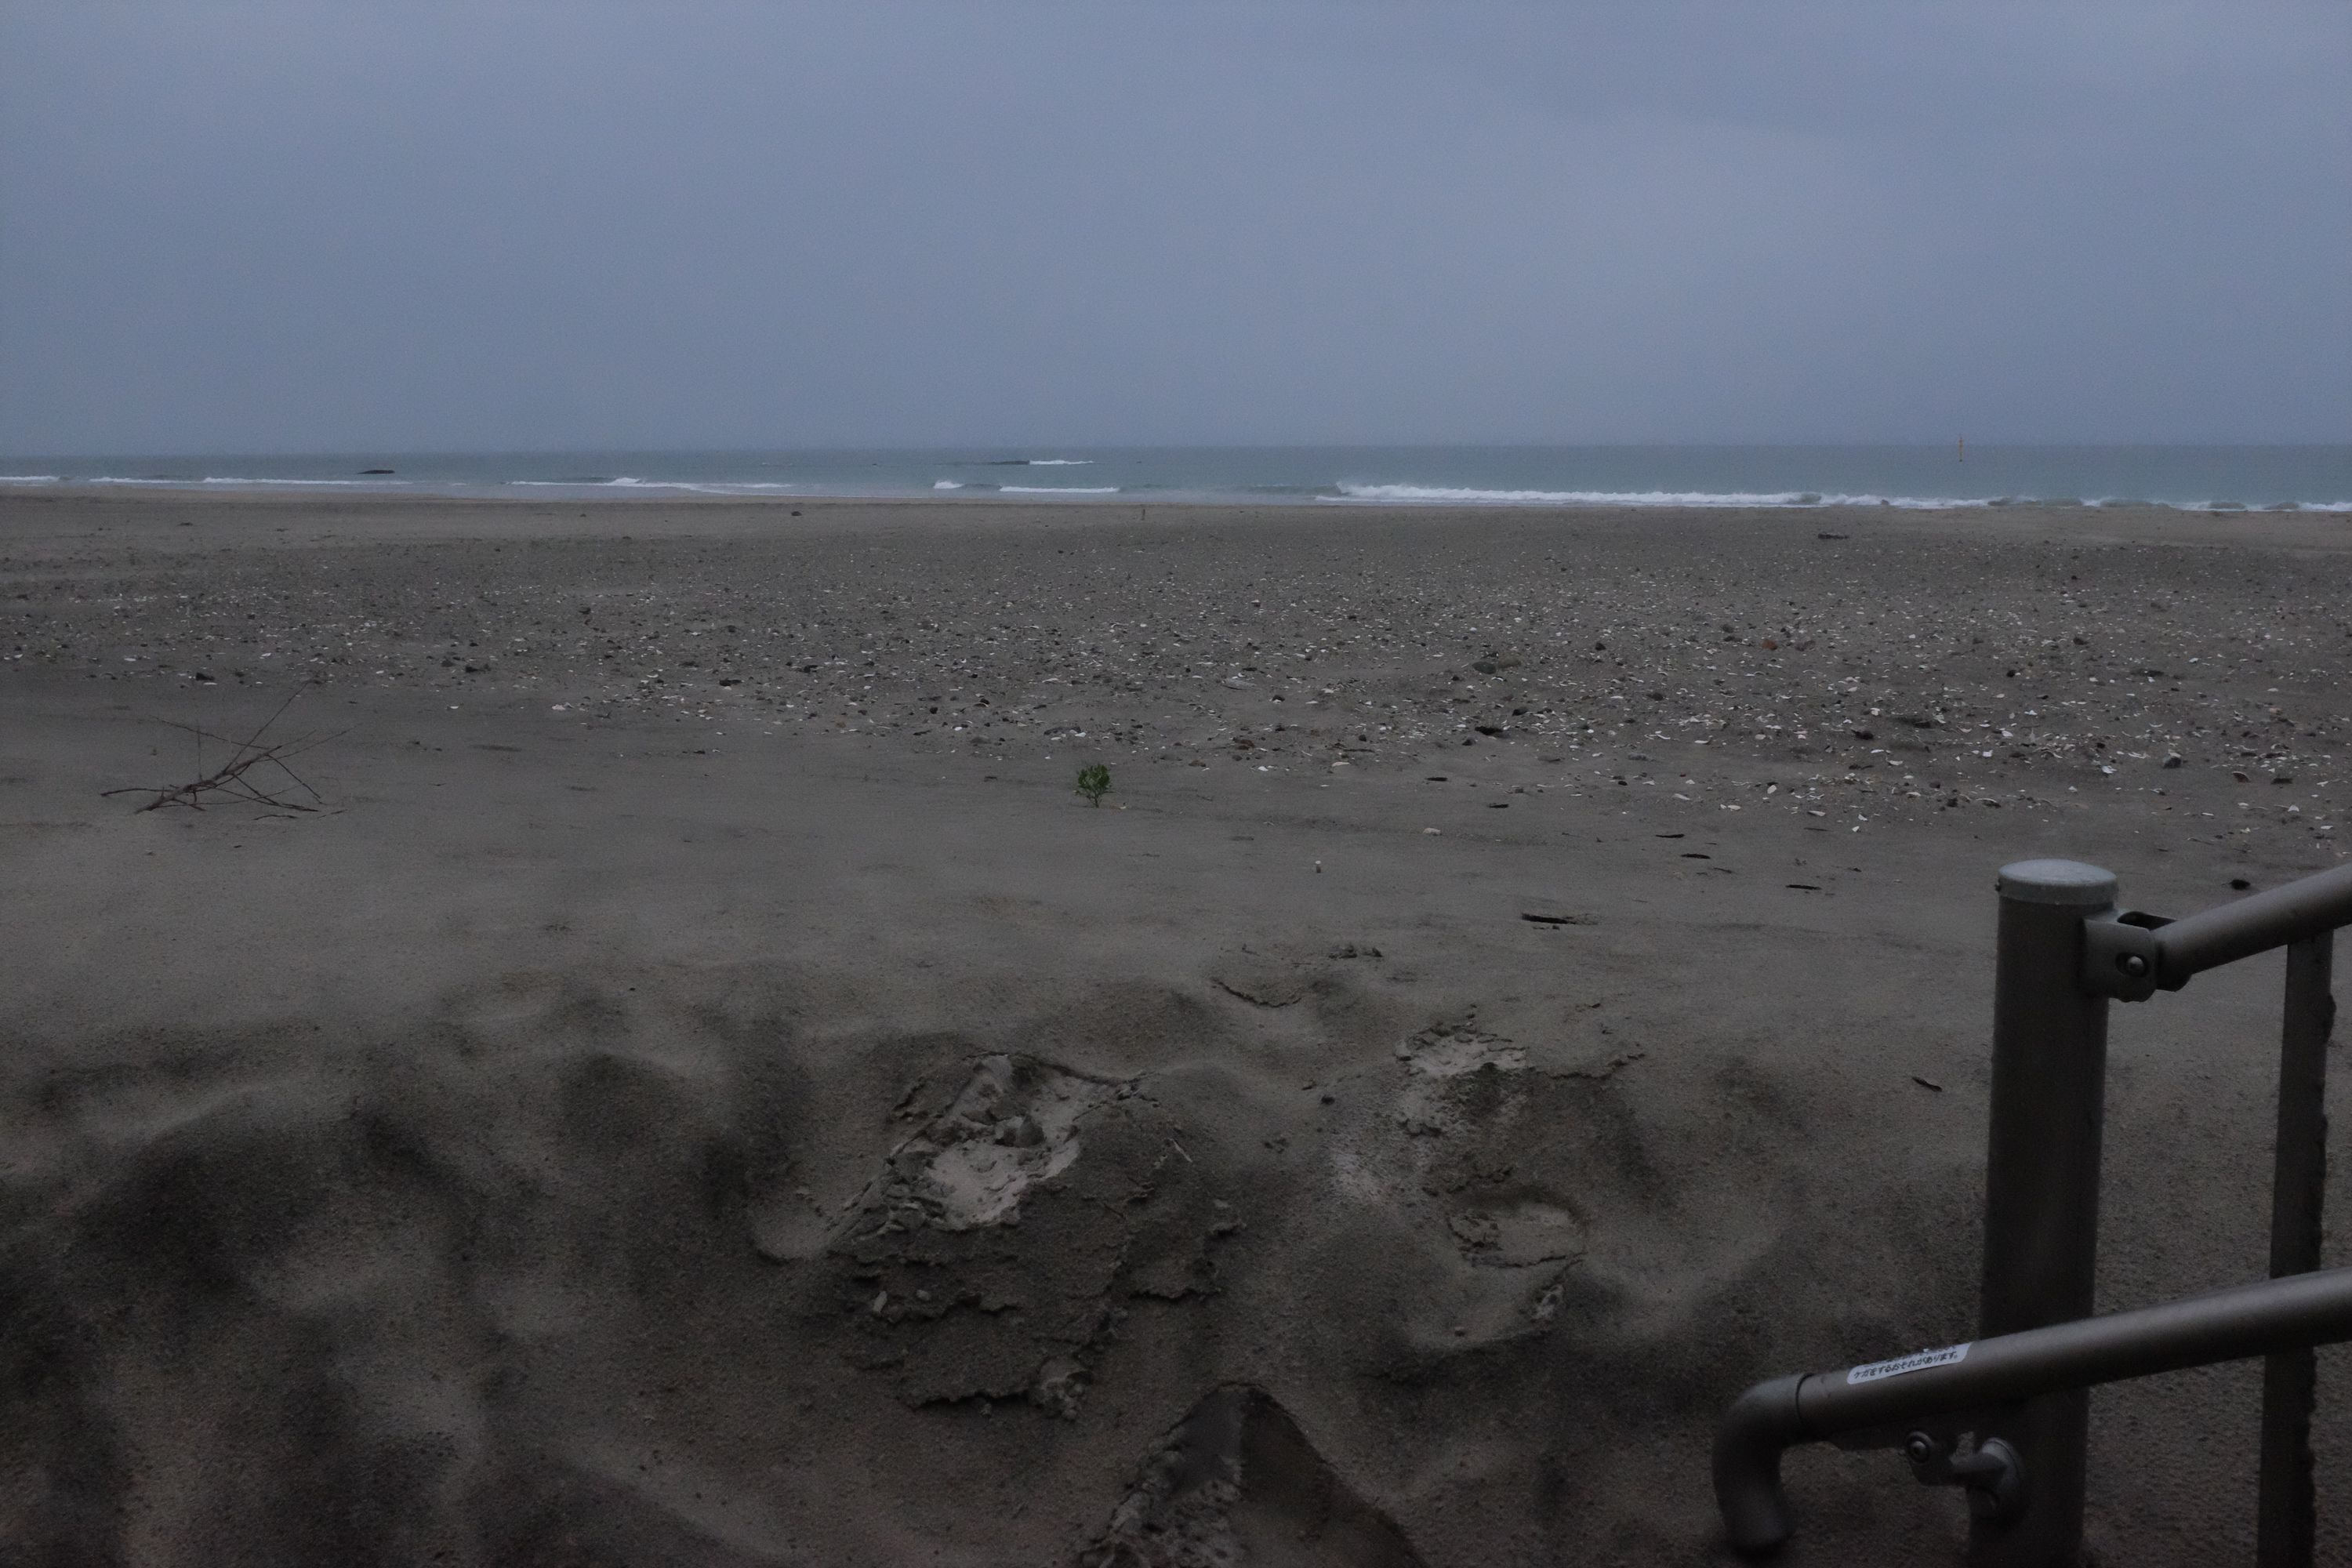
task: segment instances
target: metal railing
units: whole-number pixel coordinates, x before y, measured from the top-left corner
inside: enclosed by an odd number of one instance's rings
[[[2178,921],[2117,910],[2112,874],[2077,862],[2038,859],[2001,870],[1979,1339],[1826,1373],[1776,1378],[1748,1390],[1723,1418],[1713,1454],[1717,1497],[1732,1545],[1750,1555],[1778,1548],[1793,1530],[1779,1476],[1782,1451],[1807,1441],[1903,1449],[1919,1480],[1968,1489],[1972,1568],[2074,1568],[2081,1557],[2090,1388],[2103,1384],[2258,1355],[2265,1357],[2257,1543],[2259,1568],[2305,1568],[2312,1562],[2315,1514],[2309,1446],[2316,1345],[2352,1339],[2352,1268],[2318,1270],[2333,931],[2352,922],[2352,864]],[[2269,1280],[2138,1310],[2093,1317],[2108,1005],[2180,988],[2196,973],[2279,947],[2287,949]]]

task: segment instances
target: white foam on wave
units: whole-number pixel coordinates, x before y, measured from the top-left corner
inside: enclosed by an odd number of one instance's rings
[[[0,475],[0,483],[7,483],[38,485],[57,484],[62,482],[58,475]]]
[[[576,489],[610,488],[637,489],[674,490],[722,495],[750,495],[790,491],[798,487],[790,482],[715,482],[667,481],[624,476],[611,479],[590,478],[552,480],[509,479],[503,482],[508,486]]]
[[[580,489],[608,488],[640,489],[685,489],[693,487],[686,484],[646,479],[635,477],[623,476],[614,478],[591,477],[550,480],[509,479],[502,482],[508,485],[520,487]]]
[[[193,486],[326,488],[379,488],[406,484],[405,480],[377,479],[305,479],[207,476],[201,479],[103,476],[94,476],[84,483],[158,488],[187,488]]]
[[[1339,494],[1317,498],[1323,500],[1428,504],[1509,505],[1575,505],[1682,508],[1801,508],[1839,506],[1889,506],[1917,509],[1937,509],[1986,506],[1985,500],[1957,498],[1886,497],[1798,491],[1745,492],[1497,489],[1402,484],[1365,484],[1344,482],[1336,487]]]
[[[1993,507],[1999,505],[2041,504],[2010,498],[1996,501],[1979,498],[1925,497],[1831,494],[1797,500],[1793,505],[1845,506],[1876,506],[1919,510],[1944,510]],[[2067,501],[2050,504],[2074,505],[2078,503]]]
[[[1043,487],[1003,486],[999,493],[1011,494],[1086,495],[1118,494],[1119,487]]]
[[[950,479],[941,479],[934,481],[931,488],[935,490],[954,490],[965,488],[962,482]]]
[[[358,479],[320,479],[207,477],[201,481],[206,485],[244,487],[351,488],[375,488],[402,485],[409,481],[382,478]]]
[[[1026,466],[1050,467],[1067,466],[1091,466],[1094,459],[1042,458],[1025,459]]]
[[[1341,500],[1397,502],[1477,504],[1592,504],[1682,506],[1786,506],[1820,499],[1802,492],[1727,492],[1501,489],[1405,484],[1362,484],[1343,482],[1337,487]]]
[[[1909,510],[1946,510],[2050,507],[2147,507],[2226,515],[2259,511],[2352,512],[2352,500],[2249,503],[2231,500],[2170,501],[2007,495],[1997,497],[1912,496],[1801,491],[1750,492],[1544,490],[1344,482],[1335,487],[1339,493],[1317,498],[1330,502],[1361,501],[1413,504],[1606,506],[1678,508],[1785,508],[1879,507]]]

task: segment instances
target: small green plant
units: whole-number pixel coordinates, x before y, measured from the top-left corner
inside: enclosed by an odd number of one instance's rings
[[[1110,772],[1105,764],[1094,763],[1082,768],[1078,773],[1076,786],[1076,792],[1087,797],[1091,805],[1098,808],[1103,795],[1111,789]]]

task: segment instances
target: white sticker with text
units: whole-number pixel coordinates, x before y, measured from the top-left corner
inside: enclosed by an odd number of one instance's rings
[[[1890,1360],[1853,1367],[1847,1374],[1847,1384],[1855,1384],[1901,1375],[1963,1362],[1970,1347],[1969,1342],[1957,1345],[1923,1351]]]

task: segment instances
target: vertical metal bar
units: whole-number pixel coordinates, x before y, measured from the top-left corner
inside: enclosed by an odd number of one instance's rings
[[[2108,1000],[2085,991],[2079,980],[2084,921],[2115,908],[2116,882],[2111,872],[2075,862],[2040,859],[2006,866],[2000,873],[1990,1121],[1988,1152],[1980,1333],[1987,1338],[2087,1317],[2094,1310]],[[2022,1458],[2029,1502],[2011,1523],[1972,1518],[1969,1560],[1973,1568],[2075,1568],[2081,1555],[2090,1396],[2084,1390],[2034,1398],[2000,1413],[1978,1436],[2003,1438]]]
[[[2272,1215],[2270,1271],[2273,1278],[2312,1271],[2319,1266],[2326,1135],[2325,1100],[2327,1045],[2336,1009],[2331,993],[2332,932],[2288,944]],[[2257,1548],[2257,1568],[2309,1568],[2314,1559],[2315,1511],[2309,1432],[2315,1404],[2315,1354],[2310,1348],[2271,1354],[2264,1368]]]

